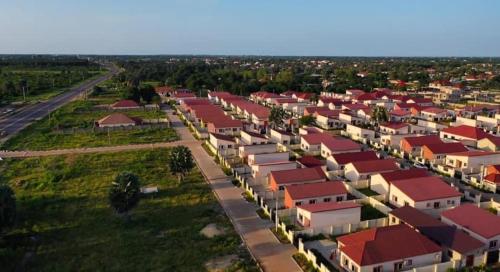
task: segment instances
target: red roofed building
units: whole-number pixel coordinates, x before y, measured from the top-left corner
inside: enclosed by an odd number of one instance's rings
[[[440,263],[442,255],[441,248],[429,239],[406,225],[401,224],[397,225],[365,230],[343,236],[337,238],[338,246],[338,250],[340,253],[340,266],[348,271],[366,272],[398,271],[411,270],[412,268]]]
[[[387,122],[389,123],[380,124],[379,128],[381,133],[391,134],[395,135],[408,134],[409,132],[409,124],[405,123],[397,122]]]
[[[322,161],[313,156],[304,156],[298,159],[297,158],[297,163],[301,165],[302,167],[300,168],[306,168],[321,167],[326,164]]]
[[[440,131],[440,137],[443,139],[450,139],[460,141],[465,145],[473,147],[476,147],[478,141],[484,138],[491,137],[492,135],[485,132],[482,129],[475,127],[464,125],[459,126],[446,128]]]
[[[120,113],[113,113],[97,121],[99,127],[119,127],[130,126],[134,126],[140,123],[142,121],[138,118],[132,118],[124,114]]]
[[[121,100],[111,105],[111,108],[114,109],[119,109],[123,110],[128,109],[136,109],[140,108],[140,105],[136,102],[133,100]]]
[[[401,149],[405,156],[420,156],[421,154],[421,150],[422,146],[432,144],[444,143],[443,142],[437,135],[427,135],[425,136],[416,136],[406,137],[401,140]]]
[[[322,143],[330,140],[333,139],[333,136],[327,133],[311,133],[313,134],[309,134],[303,135],[301,137],[301,142],[300,140],[302,150],[309,154],[315,155],[319,155],[321,151],[321,145]]]
[[[360,161],[376,160],[379,158],[374,151],[368,150],[370,151],[353,152],[333,154],[327,158],[327,162],[326,163],[328,171],[336,170],[340,170],[342,176],[343,174],[344,167],[349,163]]]
[[[321,168],[317,167],[315,168],[300,168],[288,170],[274,171],[270,172],[268,180],[270,188],[274,191],[284,191],[285,186],[289,185],[322,182],[327,180],[325,174]]]
[[[427,107],[429,108],[425,108],[420,111],[420,117],[426,120],[431,121],[440,121],[446,119],[448,116],[448,111],[444,109],[435,107]]]
[[[324,202],[313,204],[305,204],[297,207],[296,221],[305,228],[314,228],[326,234],[329,232],[329,227],[346,225],[351,224],[359,224],[361,216],[361,205],[351,201],[333,202]]]
[[[477,239],[469,235],[464,231],[452,226],[446,224],[410,206],[405,206],[392,210],[389,215],[389,221],[391,225],[404,224],[414,229],[430,239],[442,247],[444,261],[451,261],[459,262],[459,268],[478,266],[484,263],[484,250],[485,244]]]
[[[408,111],[407,111],[400,109],[395,109],[389,113],[391,122],[403,122],[409,120],[411,117],[411,113]]]
[[[239,135],[243,127],[243,123],[242,122],[238,120],[234,120],[229,117],[226,116],[225,118],[215,119],[213,119],[207,123],[207,129],[209,133],[216,133],[226,135]]]
[[[500,152],[476,151],[464,151],[466,152],[461,152],[449,154],[446,155],[445,165],[450,168],[454,170],[455,173],[459,172],[463,175],[475,174],[479,174],[483,172],[483,167],[490,165],[500,164]]]
[[[451,154],[460,152],[464,152],[468,150],[461,142],[457,142],[455,143],[441,143],[424,145],[422,148],[422,156],[428,163],[435,164],[440,164],[444,162],[447,154]]]
[[[440,178],[435,176],[430,176],[426,177],[422,177],[391,181],[390,185],[389,198],[389,203],[397,207],[410,206],[429,214],[438,217],[442,211],[456,207],[460,205],[461,193],[449,185]]]
[[[293,208],[297,206],[327,202],[339,202],[347,200],[347,195],[348,193],[342,181],[328,181],[326,182],[320,182],[285,186],[285,208]]]
[[[163,97],[167,97],[171,95],[174,91],[174,89],[172,87],[168,86],[158,86],[156,87],[155,88],[155,92],[159,95]]]
[[[499,137],[491,135],[487,137],[482,139],[477,142],[477,148],[482,150],[489,151],[500,151],[500,137]]]
[[[441,221],[447,224],[454,226],[467,232],[468,234],[482,242],[486,245],[485,247],[488,252],[487,263],[495,263],[499,262],[499,253],[498,253],[500,246],[499,239],[500,241],[500,217],[492,213],[478,207],[473,204],[464,204],[454,209],[445,211],[441,215]]]
[[[385,200],[389,202],[389,195],[391,182],[398,180],[410,179],[412,178],[427,177],[431,174],[425,169],[413,168],[409,168],[411,169],[400,170],[372,175],[370,178],[370,189],[380,194],[385,196]]]
[[[339,138],[331,138],[321,142],[321,146],[320,148],[322,157],[327,158],[333,154],[353,152],[360,152],[362,148],[363,147],[359,144],[349,139]]]
[[[378,159],[376,160],[351,162],[345,166],[345,176],[348,180],[353,181],[365,180],[369,179],[371,175],[381,173],[389,172],[399,170],[399,168],[394,159]]]

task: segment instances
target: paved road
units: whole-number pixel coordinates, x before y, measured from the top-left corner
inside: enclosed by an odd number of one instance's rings
[[[5,138],[13,136],[32,122],[45,116],[50,112],[67,103],[79,95],[83,92],[108,79],[119,72],[118,68],[115,66],[110,64],[105,66],[109,69],[108,73],[98,78],[88,81],[86,81],[79,85],[47,101],[24,107],[14,114],[4,117],[0,119],[0,131],[5,131],[8,135],[2,140],[6,140]]]
[[[205,151],[202,147],[200,142],[187,145],[191,150],[198,166],[211,186],[224,210],[231,220],[237,231],[242,237],[252,254],[258,261],[264,271],[285,271],[289,272],[302,271],[291,256],[296,253],[296,249],[290,244],[281,244],[270,230],[273,225],[270,221],[261,219],[255,212],[257,208],[254,203],[248,203],[242,196],[243,190],[232,185],[230,179],[225,175],[221,169]],[[168,112],[172,125],[176,130],[183,141],[190,142],[195,140],[189,131],[182,123],[177,116]]]

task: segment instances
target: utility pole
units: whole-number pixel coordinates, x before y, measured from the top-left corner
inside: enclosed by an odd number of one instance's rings
[[[26,95],[25,86],[22,86],[23,96],[23,101],[26,102]]]
[[[275,207],[275,221],[276,233],[278,233],[278,201],[279,187],[275,193],[276,198]]]

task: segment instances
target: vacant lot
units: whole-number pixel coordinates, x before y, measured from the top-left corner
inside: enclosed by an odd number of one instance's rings
[[[167,166],[168,148],[151,151],[131,152],[107,154],[51,157],[0,161],[0,183],[8,183],[16,192],[18,208],[18,221],[16,227],[5,235],[4,241],[0,240],[0,265],[2,271],[20,270],[37,271],[205,271],[204,264],[217,257],[237,253],[241,259],[229,271],[244,267],[243,271],[249,271],[256,268],[248,261],[248,253],[240,247],[241,242],[199,171],[195,170],[180,184],[176,178],[169,174]],[[160,191],[157,195],[144,197],[137,208],[132,211],[131,221],[127,222],[115,214],[107,203],[107,191],[115,175],[122,171],[131,171],[139,176],[142,184],[157,185]],[[213,223],[224,230],[224,235],[208,238],[199,233],[206,225]]]
[[[110,111],[94,109],[98,102],[91,100],[78,100],[70,103],[57,110],[41,120],[34,123],[6,142],[2,147],[3,149],[18,150],[42,150],[62,148],[92,147],[144,143],[163,142],[173,141],[179,139],[173,128],[155,128],[107,131],[103,131],[93,130],[96,121],[112,113]],[[143,119],[150,119],[165,118],[165,113],[153,110],[133,110],[123,112],[131,117],[139,117]]]

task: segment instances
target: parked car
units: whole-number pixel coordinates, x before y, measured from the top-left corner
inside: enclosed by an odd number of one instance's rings
[[[428,169],[428,167],[420,163],[414,163],[414,166],[415,168]]]

